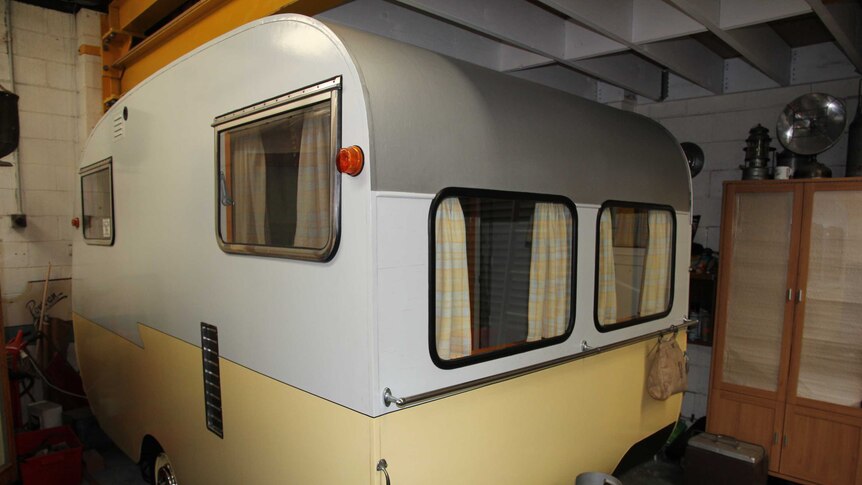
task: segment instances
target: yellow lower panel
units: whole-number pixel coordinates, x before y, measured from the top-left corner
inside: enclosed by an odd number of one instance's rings
[[[144,349],[75,314],[76,345],[86,392],[102,427],[129,456],[138,459],[142,437],[149,434],[157,438],[171,458],[181,484],[294,483],[323,483],[330,484],[383,483],[381,474],[373,471],[378,458],[386,458],[394,484],[490,483],[499,484],[572,484],[578,473],[585,471],[611,471],[630,446],[676,420],[681,402],[680,394],[662,403],[645,394],[646,358],[655,341],[638,344],[372,419],[279,382],[228,361],[220,359],[225,440],[217,438],[205,428],[201,355],[199,348],[145,326],[140,326]]]
[[[627,347],[391,414],[378,418],[380,429],[381,456],[387,460],[393,484],[485,483],[502,484],[550,484],[571,485],[580,471],[612,471],[628,449],[635,443],[677,420],[681,402],[681,394],[664,401],[657,401],[646,395],[645,384],[647,354],[655,345],[655,340]]]
[[[371,454],[373,419],[283,384],[224,359],[220,359],[225,440],[207,431],[205,424],[201,353],[199,348],[145,326],[139,326],[144,349],[75,314],[74,319],[77,351],[86,391],[100,424],[125,453],[137,461],[143,436],[150,434],[159,441],[171,458],[180,483],[184,485],[203,484],[325,483],[338,484],[369,483],[377,474]]]

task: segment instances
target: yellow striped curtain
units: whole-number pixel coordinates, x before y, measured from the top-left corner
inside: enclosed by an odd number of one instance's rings
[[[646,243],[646,237],[648,233],[648,229],[647,218],[637,211],[632,209],[618,208],[607,209],[612,212],[613,234],[613,246],[630,248],[643,247]]]
[[[644,267],[644,274],[640,302],[640,316],[646,316],[664,312],[667,308],[669,301],[670,279],[672,272],[671,264],[672,236],[672,213],[662,210],[653,210],[649,212],[648,220],[649,236]]]
[[[265,152],[259,128],[251,128],[230,133],[230,171],[232,179],[231,195],[235,202],[233,209],[233,226],[231,242],[262,245],[267,243],[265,218],[266,208],[266,161]]]
[[[466,227],[462,208],[457,198],[447,198],[440,203],[437,209],[435,221],[435,251],[436,265],[435,274],[436,342],[437,354],[441,359],[448,360],[471,355],[471,322],[469,284],[466,243]]]
[[[335,161],[331,159],[330,110],[327,106],[306,113],[302,128],[300,152],[298,164],[297,195],[297,224],[293,246],[319,249],[324,247],[330,238],[330,208],[331,200],[330,189],[331,171]]]
[[[536,203],[534,212],[533,221],[528,314],[528,342],[563,335],[570,319],[571,275],[572,221],[570,211],[562,204],[546,203]]]
[[[600,218],[599,237],[599,262],[597,312],[599,323],[605,325],[616,323],[617,319],[617,309],[616,278],[614,262],[614,237],[613,222],[610,207],[603,210]]]

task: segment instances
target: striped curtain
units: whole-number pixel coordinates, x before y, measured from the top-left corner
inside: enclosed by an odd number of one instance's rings
[[[229,164],[232,181],[231,195],[236,205],[227,208],[232,211],[233,229],[229,242],[263,245],[267,243],[265,218],[266,208],[266,156],[259,129],[252,128],[231,133],[229,137],[230,149],[230,159],[225,163]]]
[[[330,183],[332,166],[330,129],[331,123],[330,110],[328,106],[306,113],[303,123],[298,168],[297,191],[297,222],[294,246],[319,249],[324,247],[330,238],[330,214],[331,194]]]
[[[615,207],[610,208],[613,226],[613,246],[628,248],[644,247],[647,242],[648,229],[647,218],[641,213],[633,209]]]
[[[464,216],[459,200],[453,197],[444,199],[438,206],[435,221],[435,255],[436,259],[435,270],[436,347],[438,355],[443,361],[471,355],[471,324],[470,301],[466,241],[466,228]]]
[[[571,214],[564,205],[549,203],[536,203],[533,217],[528,314],[528,342],[561,335],[565,332],[570,318],[572,225]]]
[[[649,211],[648,222],[649,236],[644,266],[644,275],[640,301],[640,316],[646,316],[661,313],[667,310],[669,299],[670,279],[672,272],[671,259],[672,239],[672,213],[662,210]]]
[[[614,257],[614,233],[611,209],[603,209],[600,219],[599,236],[599,262],[597,312],[599,323],[605,325],[616,323],[617,319],[617,308],[616,279]]]

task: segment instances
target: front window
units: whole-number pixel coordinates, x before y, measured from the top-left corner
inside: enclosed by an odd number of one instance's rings
[[[112,159],[107,159],[80,170],[81,176],[83,228],[83,234],[85,243],[99,245],[112,245],[114,238],[114,230],[112,184]]]
[[[599,213],[597,251],[598,268],[596,282],[596,319],[598,330],[605,331],[620,328],[662,317],[669,313],[672,298],[673,280],[675,223],[672,208],[617,202],[610,202],[603,205]]]
[[[433,341],[432,356],[439,367],[449,368],[519,352],[562,341],[571,330],[574,301],[574,206],[566,198],[504,192],[450,189],[439,195],[433,207],[432,287],[435,305],[431,322]]]
[[[218,232],[221,245],[225,251],[315,260],[328,260],[334,253],[337,229],[338,179],[334,157],[337,141],[337,108],[335,104],[337,91],[333,90],[274,108],[267,108],[218,127]]]

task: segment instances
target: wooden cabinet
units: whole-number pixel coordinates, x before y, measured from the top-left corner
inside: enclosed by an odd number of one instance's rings
[[[862,485],[862,284],[862,178],[846,179],[726,182],[722,220],[721,266],[716,313],[715,349],[713,355],[707,430],[763,445],[769,454],[770,473],[804,483]]]

